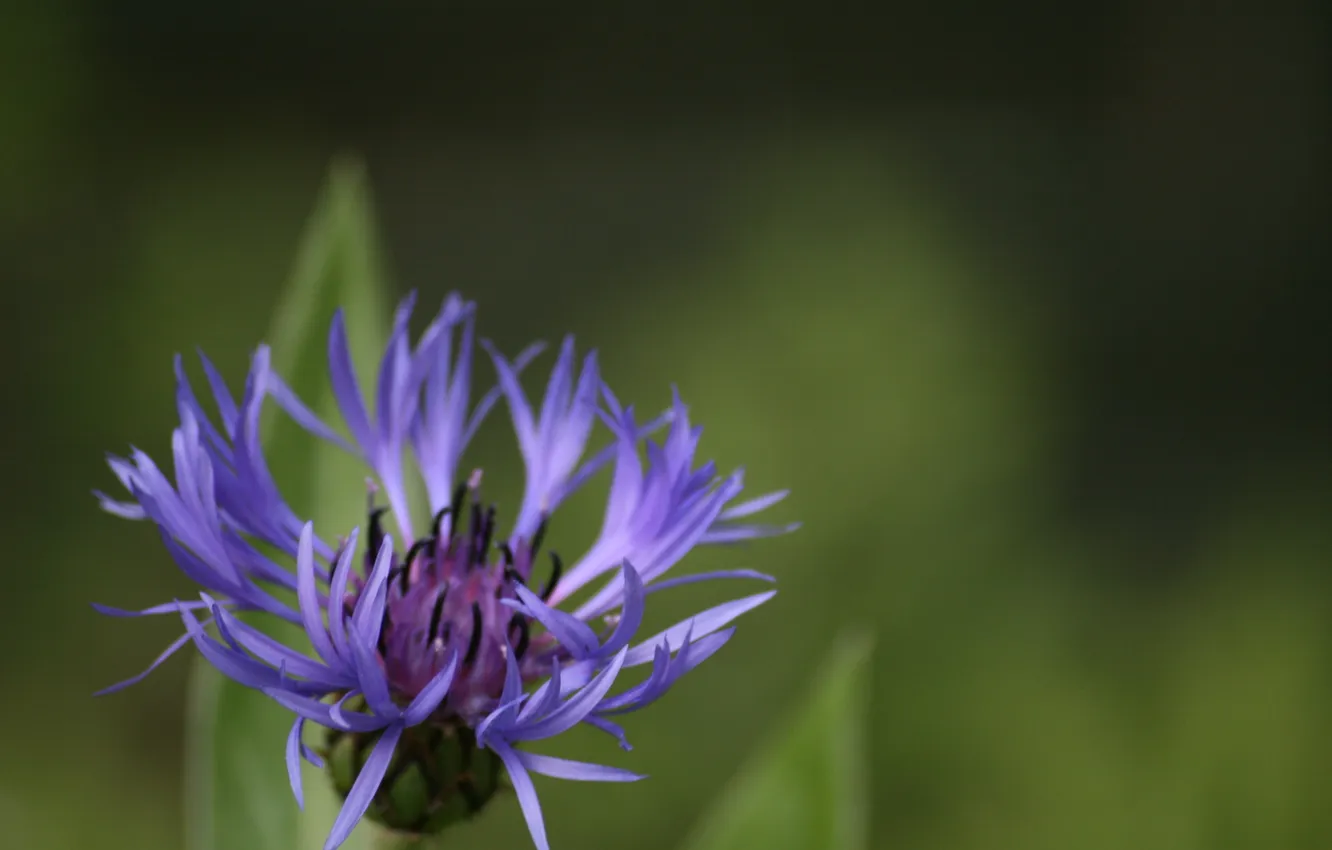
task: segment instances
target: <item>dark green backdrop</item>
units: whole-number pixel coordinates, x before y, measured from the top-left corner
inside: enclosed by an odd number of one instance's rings
[[[1194,14],[1180,1],[1073,7],[1049,3],[837,6],[590,3],[580,10],[526,3],[289,6],[9,1],[0,34],[0,272],[4,302],[4,596],[0,757],[0,846],[22,850],[179,848],[183,658],[127,693],[94,701],[90,692],[140,669],[179,629],[169,621],[105,621],[87,602],[140,606],[189,592],[149,529],[100,514],[88,490],[115,484],[101,457],[130,443],[162,456],[173,420],[171,354],[203,346],[235,381],[264,330],[331,153],[354,148],[367,159],[395,281],[433,302],[454,287],[480,302],[482,329],[508,350],[571,330],[601,351],[607,379],[643,409],[664,405],[678,382],[721,465],[745,464],[754,489],[794,488],[780,516],[806,522],[797,536],[697,557],[689,563],[771,570],[783,592],[749,620],[723,656],[629,726],[650,784],[622,790],[542,783],[557,847],[670,848],[797,695],[844,625],[876,631],[871,731],[873,846],[925,850],[1323,848],[1332,843],[1332,583],[1329,579],[1328,143],[1325,20],[1315,4]],[[519,476],[502,415],[478,444],[499,494],[515,498]],[[584,498],[558,533],[569,552],[596,527],[597,505]],[[661,620],[715,598],[703,590],[662,599]],[[526,846],[514,806],[488,815],[511,821],[512,847]],[[604,742],[586,736],[573,749],[615,759]]]

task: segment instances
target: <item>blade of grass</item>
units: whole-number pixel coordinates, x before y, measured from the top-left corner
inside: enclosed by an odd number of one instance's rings
[[[299,811],[289,789],[282,748],[293,717],[263,695],[226,680],[200,659],[195,661],[187,708],[186,820],[188,850],[281,850],[321,846],[339,804],[327,782],[314,774],[306,778],[306,812]],[[321,198],[306,229],[291,278],[280,299],[268,339],[272,346],[274,367],[310,406],[329,421],[338,420],[325,370],[325,333],[335,307],[345,307],[352,349],[361,375],[373,375],[375,361],[387,337],[390,311],[363,168],[352,160],[335,161]],[[264,444],[272,470],[292,506],[335,537],[359,523],[365,494],[358,484],[365,471],[355,458],[304,433],[270,407],[265,412]],[[301,646],[302,634],[285,624],[255,620],[275,637]],[[360,830],[343,846],[351,850],[369,845],[368,827]]]
[[[745,850],[756,846],[771,850],[864,850],[867,840],[866,710],[868,697],[868,665],[872,643],[867,635],[841,637],[824,665],[818,681],[799,709],[774,738],[758,749],[685,841],[685,850]]]

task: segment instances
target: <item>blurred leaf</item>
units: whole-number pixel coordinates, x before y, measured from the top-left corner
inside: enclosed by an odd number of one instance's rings
[[[284,760],[284,744],[293,716],[261,694],[226,680],[201,659],[195,661],[187,710],[186,817],[188,850],[283,850],[322,846],[339,803],[326,780],[307,766],[304,814],[298,809],[290,791]],[[336,306],[345,307],[351,344],[362,381],[374,374],[375,357],[382,349],[389,323],[384,278],[380,268],[368,193],[362,168],[353,162],[335,162],[322,197],[308,225],[293,273],[277,309],[269,339],[273,349],[273,366],[308,404],[328,420],[336,421],[335,408],[325,370],[326,328]],[[358,523],[364,512],[363,467],[355,458],[308,435],[284,417],[274,416],[271,407],[265,413],[265,448],[274,475],[297,514],[311,516],[328,537],[339,536]],[[299,646],[304,637],[290,624],[256,620],[268,633]],[[368,827],[358,831],[344,847],[367,846]]]
[[[736,850],[760,846],[766,850],[861,850],[866,846],[867,792],[868,771],[865,760],[866,738],[865,734],[868,666],[872,642],[866,634],[842,638],[825,664],[822,676],[797,714],[774,740],[761,749],[728,787],[685,844],[688,850]]]

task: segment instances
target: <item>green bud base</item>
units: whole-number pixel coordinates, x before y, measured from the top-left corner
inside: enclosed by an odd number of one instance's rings
[[[385,776],[366,814],[369,818],[392,831],[431,836],[451,825],[468,819],[480,811],[499,789],[502,763],[492,751],[478,747],[472,730],[455,718],[425,723],[404,731]],[[379,736],[379,732],[360,734],[330,730],[326,737],[325,761],[336,791],[345,799]]]

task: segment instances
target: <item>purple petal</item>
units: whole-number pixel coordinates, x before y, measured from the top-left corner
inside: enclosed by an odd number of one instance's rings
[[[625,662],[626,666],[634,666],[646,663],[652,659],[655,647],[663,642],[668,642],[673,645],[680,645],[691,631],[696,638],[705,636],[722,628],[738,617],[764,603],[777,594],[775,590],[742,598],[718,605],[655,635],[631,649]]]
[[[603,532],[620,528],[629,514],[637,504],[643,481],[643,472],[639,458],[637,432],[632,407],[623,413],[621,427],[611,426],[616,433],[615,443],[606,449],[615,451],[616,462],[603,525]]]
[[[709,658],[724,646],[733,636],[735,632],[735,627],[731,627],[706,636],[689,641],[681,649],[676,658],[671,671],[671,682],[676,681],[682,676],[696,667]]]
[[[492,738],[490,730],[495,729],[500,731],[496,737],[503,739],[504,731],[510,729],[512,725],[512,716],[514,712],[528,697],[524,694],[520,694],[516,699],[499,703],[475,728],[476,741],[482,746],[488,746]]]
[[[672,532],[654,548],[651,564],[645,564],[641,571],[649,581],[662,574],[677,562],[698,543],[700,537],[707,532],[726,503],[743,489],[743,475],[738,471],[733,474],[709,497],[701,501],[673,524]]]
[[[672,657],[669,643],[664,642],[655,648],[652,671],[648,679],[627,691],[605,700],[596,708],[599,713],[610,713],[637,702],[646,695],[661,692],[668,686],[670,679],[670,669]]]
[[[126,490],[132,493],[138,484],[139,476],[136,468],[127,460],[108,453],[106,459],[109,467]]]
[[[249,601],[248,589],[241,586],[214,570],[212,566],[185,548],[172,537],[170,530],[159,525],[160,535],[168,552],[186,576],[202,587],[210,589]]]
[[[555,367],[552,371],[543,400],[537,426],[543,431],[544,443],[538,448],[543,458],[549,458],[555,447],[553,443],[554,429],[550,427],[557,419],[561,418],[562,408],[566,406],[572,382],[574,357],[575,353],[573,335],[567,335],[562,343]]]
[[[163,531],[163,540],[168,551],[187,574],[203,587],[215,590],[233,597],[232,602],[235,606],[266,612],[296,624],[301,622],[299,614],[275,599],[268,593],[250,581],[238,586],[230,585],[215,574],[209,574],[207,566],[173,540]]]
[[[167,525],[157,500],[143,491],[136,489],[135,495],[156,525],[164,543],[183,572],[201,586],[224,592],[230,595],[242,595],[244,590],[232,568],[231,573],[224,574],[212,563],[196,555],[177,542],[174,529]]]
[[[777,580],[769,575],[757,571],[746,569],[736,569],[687,575],[656,582],[646,588],[646,593],[651,594],[658,591],[678,586],[707,581],[723,579],[752,579],[773,583]]]
[[[210,519],[190,512],[178,494],[148,455],[136,449],[132,453],[139,472],[138,482],[144,487],[134,492],[135,497],[157,524],[179,539],[208,563],[210,570],[233,584],[241,581],[235,569],[226,558],[219,541],[211,534]]]
[[[406,726],[415,726],[425,721],[438,707],[447,695],[452,683],[458,663],[458,653],[453,651],[446,665],[418,694],[403,712],[403,721]]]
[[[515,750],[516,757],[528,771],[555,778],[570,780],[605,782],[634,782],[648,777],[617,768],[547,756]]]
[[[550,607],[535,594],[521,584],[516,584],[515,589],[519,598],[528,611],[576,658],[583,658],[595,652],[598,644],[596,633],[584,622],[569,614]]]
[[[225,458],[230,456],[229,437],[235,420],[226,418],[228,411],[234,415],[235,409],[233,402],[225,409],[219,404],[219,411],[223,417],[223,425],[227,436],[214,427],[195,394],[184,368],[183,358],[177,353],[173,359],[173,367],[176,379],[176,398],[178,411],[183,418],[187,411],[197,418],[202,426],[212,448],[221,456]],[[226,401],[231,402],[230,393],[226,392]]]
[[[296,578],[289,569],[279,566],[266,556],[258,551],[253,544],[232,528],[225,528],[223,532],[223,542],[228,556],[240,567],[242,572],[255,579],[272,583],[289,590],[296,590]],[[326,574],[322,568],[316,568],[316,575],[326,580]]]
[[[285,708],[307,719],[329,728],[360,733],[375,731],[384,728],[386,722],[382,719],[359,712],[340,711],[334,718],[333,706],[318,700],[276,687],[267,687],[262,689],[264,693]]]
[[[301,771],[301,751],[303,745],[301,739],[305,718],[298,716],[295,720],[289,733],[286,746],[286,762],[290,784],[299,809],[303,810],[304,804]]]
[[[535,846],[537,850],[549,850],[549,846],[539,801],[529,775],[516,751],[503,742],[494,742],[489,746],[501,759],[509,776],[518,799]]]
[[[364,455],[369,459],[374,456],[377,443],[368,416],[348,344],[343,310],[339,309],[335,314],[331,327],[328,343],[328,358],[330,378],[335,398],[344,420]]]
[[[93,490],[93,495],[98,499],[100,508],[111,514],[125,519],[136,520],[143,520],[147,515],[143,508],[136,503],[112,499],[100,490]]]
[[[218,371],[204,353],[200,349],[197,353],[203,367],[215,400],[224,430],[228,436],[233,435],[235,427],[239,414],[232,394]]]
[[[543,509],[547,512],[553,511],[572,490],[568,485],[568,481],[585,449],[596,415],[596,401],[600,382],[596,352],[590,352],[585,358],[572,399],[567,402],[564,414],[549,421],[543,415],[542,427],[547,430],[547,444],[544,450],[546,467],[545,476],[545,502]],[[596,471],[595,465],[586,475]]]
[[[416,292],[409,292],[401,301],[395,311],[394,319],[376,383],[376,399],[378,424],[383,437],[398,430],[397,414],[403,406],[403,398],[407,391],[410,355],[407,341],[408,323],[415,304]]]
[[[358,450],[327,424],[296,395],[277,373],[269,372],[267,383],[267,393],[288,416],[297,424],[313,435],[340,447],[353,454],[359,454]]]
[[[677,680],[714,654],[729,641],[735,631],[733,627],[701,638],[695,641],[686,642],[674,659],[666,667],[664,677],[659,677],[655,659],[653,673],[649,680],[625,693],[605,701],[597,707],[599,713],[611,715],[620,715],[635,712],[651,704],[666,694]]]
[[[801,523],[795,522],[784,525],[746,525],[730,527],[724,526],[715,527],[702,535],[697,541],[699,545],[711,545],[735,543],[747,540],[759,539],[778,536],[796,531],[801,527]]]
[[[117,692],[138,683],[144,679],[182,647],[192,639],[188,631],[174,641],[142,672],[126,680],[117,683],[94,693],[94,696],[102,696]]]
[[[468,421],[464,433],[463,443],[468,444],[503,392],[503,386],[497,384],[481,398]],[[521,375],[522,371],[540,354],[545,350],[546,344],[538,341],[531,344],[521,351],[513,361],[511,367],[514,374]]]
[[[208,636],[190,612],[181,610],[181,617],[194,644],[210,663],[224,675],[245,686],[261,690],[266,687],[281,686],[278,672],[250,658],[241,651],[224,645]]]
[[[520,698],[523,692],[523,683],[519,666],[512,648],[509,644],[506,637],[504,647],[504,656],[506,664],[505,679],[500,698],[501,703],[510,703]]]
[[[584,719],[606,695],[624,663],[628,651],[627,647],[613,657],[608,665],[581,690],[548,716],[536,722],[514,730],[507,736],[511,740],[533,740],[555,736],[572,728]]]
[[[323,850],[334,850],[346,840],[369,806],[388,767],[404,728],[399,724],[395,724],[384,731],[367,758],[335,821],[329,836]]]
[[[333,665],[339,663],[339,655],[331,641],[323,619],[323,611],[320,606],[314,570],[313,537],[313,522],[307,522],[301,532],[297,557],[297,589],[300,611],[305,630],[319,656],[327,663]]]
[[[202,602],[181,603],[173,602],[154,606],[140,610],[128,610],[96,603],[91,603],[92,607],[101,614],[116,617],[132,617],[147,616],[170,613],[177,613],[182,603],[187,610],[196,610],[209,607],[208,603]]]
[[[790,490],[780,490],[743,502],[721,513],[719,519],[723,521],[737,519],[757,513],[785,499],[789,494]]]
[[[508,402],[517,438],[525,456],[535,452],[536,426],[531,409],[524,394],[516,372],[509,363],[488,340],[483,340],[481,344],[491,358],[498,376],[498,386]]]
[[[225,629],[228,637],[253,655],[274,668],[283,667],[288,673],[302,678],[309,687],[331,691],[352,686],[355,682],[348,668],[341,664],[331,667],[319,663],[288,647],[256,628],[222,610],[218,617],[219,628]]]
[[[590,714],[583,722],[615,738],[620,748],[627,752],[632,751],[633,747],[628,741],[624,730],[619,725],[600,716]]]
[[[393,558],[393,539],[391,535],[385,535],[367,584],[363,590],[352,617],[353,640],[372,647],[377,645],[383,620],[383,610],[386,596],[387,578]]]
[[[328,624],[334,649],[340,658],[349,663],[351,659],[351,653],[347,640],[347,625],[345,621],[345,600],[348,582],[359,536],[359,529],[354,528],[348,537],[337,563],[329,586],[328,607]]]
[[[432,515],[448,505],[457,461],[467,441],[463,435],[464,421],[470,389],[474,325],[470,311],[464,309],[461,299],[455,294],[450,294],[427,335],[432,338],[419,344],[416,360],[424,385],[424,405],[418,409],[416,421],[411,426],[411,441],[426,488]],[[453,328],[461,320],[463,324],[456,365],[451,369]]]
[[[669,521],[668,530],[644,547],[645,551],[632,553],[638,560],[640,575],[648,582],[664,573],[689,551],[707,530],[727,501],[740,491],[743,485],[741,475],[737,471],[720,487],[687,511]],[[622,582],[617,575],[574,611],[574,616],[586,619],[612,608],[617,604],[622,591]],[[569,575],[586,566],[591,568],[584,581],[607,569],[603,564],[592,563],[580,564]]]
[[[620,620],[612,634],[597,652],[600,656],[607,657],[625,647],[637,632],[642,622],[644,611],[644,589],[637,570],[626,560],[622,569],[622,574],[625,590]]]
[[[536,691],[518,715],[517,721],[521,723],[531,718],[544,716],[556,707],[562,694],[561,687],[561,666],[558,660],[552,663],[551,678]]]
[[[315,768],[322,771],[325,767],[325,761],[310,747],[302,742],[301,747],[302,757]]]
[[[350,642],[359,684],[368,705],[375,715],[390,721],[397,721],[401,715],[401,711],[393,701],[391,695],[387,678],[378,654],[371,645],[364,644],[359,640],[354,639]]]

